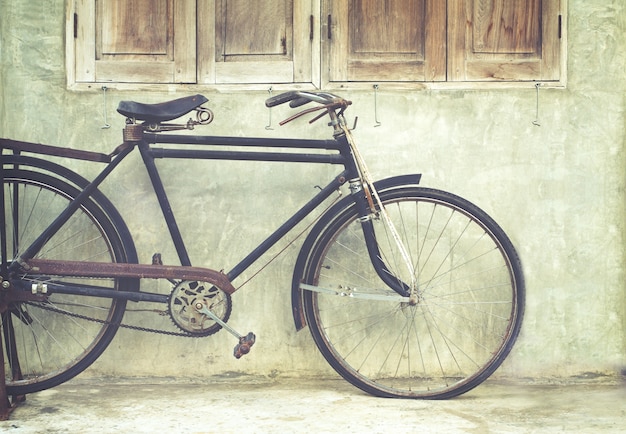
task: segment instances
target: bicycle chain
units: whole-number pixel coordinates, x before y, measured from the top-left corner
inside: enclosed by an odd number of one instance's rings
[[[107,325],[112,325],[117,327],[139,331],[178,337],[188,337],[192,338],[203,337],[187,333],[175,332],[131,325],[120,323],[115,323],[108,321],[90,317],[80,314],[70,312],[47,305],[38,304],[26,302],[25,304],[32,305],[45,310],[66,315],[75,318],[102,324]]]

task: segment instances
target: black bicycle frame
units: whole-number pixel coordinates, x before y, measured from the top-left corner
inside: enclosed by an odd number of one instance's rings
[[[357,168],[350,154],[350,148],[344,136],[340,136],[335,140],[308,140],[286,139],[249,138],[206,136],[189,136],[165,134],[144,134],[144,139],[138,146],[164,216],[171,237],[182,265],[191,265],[183,240],[155,163],[155,159],[165,158],[172,159],[192,159],[250,161],[315,163],[343,165],[344,170],[243,259],[226,275],[232,281],[256,261],[292,229],[348,180],[358,177]],[[207,149],[191,149],[157,148],[150,144],[168,144],[208,145],[216,147],[280,148],[287,149],[337,151],[333,154],[325,154],[301,152],[279,152]]]
[[[34,257],[46,242],[50,239],[128,154],[137,146],[141,155],[181,264],[189,268],[192,264],[158,170],[155,163],[155,159],[188,159],[311,163],[341,165],[344,169],[340,173],[226,274],[229,281],[234,280],[345,183],[359,178],[359,172],[345,135],[336,135],[335,140],[325,140],[250,138],[143,133],[141,140],[126,142],[119,148],[120,152],[106,166],[81,192],[39,237],[26,249],[19,259],[9,267],[9,271],[17,270],[24,262]],[[373,264],[379,276],[389,285],[403,295],[407,290],[406,286],[392,278],[379,254],[371,221],[363,220],[363,226],[367,247]],[[81,293],[101,297],[125,298],[136,301],[156,301],[161,299],[156,294],[101,290],[94,288],[63,288],[58,287],[56,291]],[[353,195],[359,217],[365,217],[372,212],[363,193],[356,191]],[[156,144],[177,144],[211,146],[211,149],[162,147],[155,147]],[[278,148],[298,152],[278,152],[223,149],[227,148]],[[324,153],[312,153],[313,150],[328,152]]]

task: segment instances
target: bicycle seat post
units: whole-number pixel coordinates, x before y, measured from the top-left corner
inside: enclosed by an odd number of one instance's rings
[[[123,130],[123,139],[124,143],[133,143],[141,141],[143,137],[143,125],[134,123],[127,122]]]

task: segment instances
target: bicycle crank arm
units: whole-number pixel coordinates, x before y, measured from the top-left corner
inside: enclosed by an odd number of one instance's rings
[[[208,308],[203,302],[197,302],[195,305],[196,310],[212,319],[228,332],[238,338],[239,342],[234,349],[234,356],[238,359],[249,352],[251,348],[254,344],[256,339],[254,333],[250,332],[244,336],[239,333],[211,311]]]

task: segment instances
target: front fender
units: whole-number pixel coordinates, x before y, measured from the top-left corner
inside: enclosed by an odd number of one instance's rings
[[[298,331],[307,326],[304,310],[303,299],[303,290],[299,288],[310,253],[319,233],[331,220],[336,213],[353,203],[353,198],[349,196],[344,198],[324,213],[309,233],[303,244],[298,256],[294,269],[292,281],[292,312],[296,329]],[[418,185],[421,179],[421,174],[407,174],[383,179],[375,182],[374,187],[379,192],[402,187],[414,185]]]

